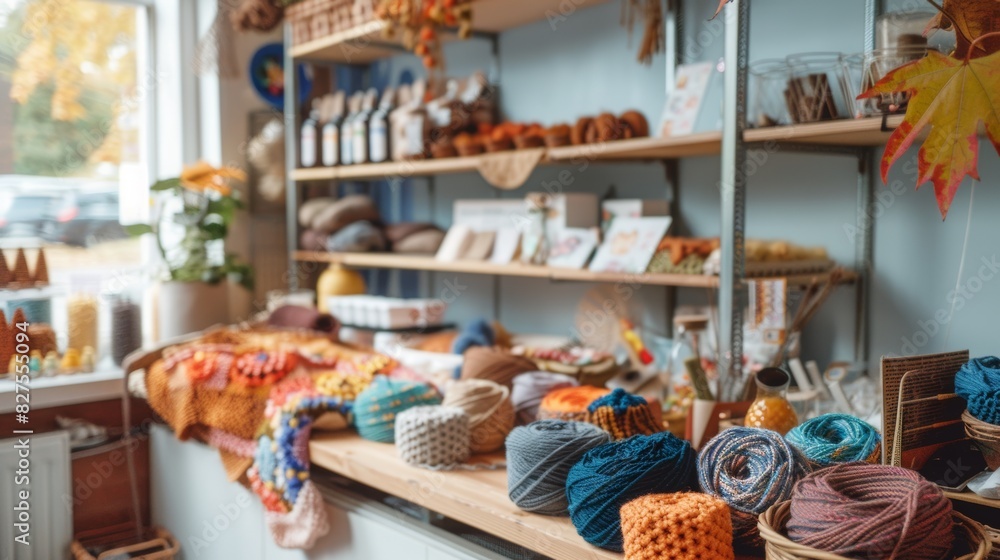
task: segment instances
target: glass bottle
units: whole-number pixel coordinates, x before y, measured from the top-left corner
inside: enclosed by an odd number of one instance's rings
[[[318,105],[314,102],[313,108],[310,112],[309,117],[303,122],[300,133],[300,163],[301,167],[306,168],[314,167],[317,163],[317,154],[319,143],[319,114]]]
[[[395,106],[395,89],[387,88],[383,94],[379,107],[372,115],[369,125],[369,143],[368,158],[371,163],[380,163],[388,160],[390,151],[388,126],[389,116]]]
[[[323,127],[322,132],[322,165],[326,167],[332,167],[339,164],[341,147],[340,146],[340,130],[343,120],[345,108],[345,95],[343,91],[338,91],[332,98],[331,107],[332,113],[329,119]]]
[[[667,367],[662,373],[663,395],[664,402],[676,407],[687,408],[695,398],[698,398],[695,382],[691,377],[686,363],[693,358],[700,364],[701,360],[700,348],[702,335],[708,324],[708,318],[703,315],[677,315],[674,319],[674,338]],[[702,392],[709,391],[706,379],[705,385],[701,387]]]
[[[772,430],[784,435],[798,424],[798,418],[794,409],[787,399],[787,390],[791,380],[790,373],[778,368],[765,368],[756,373],[757,396],[749,408],[745,421],[746,426]]]
[[[363,97],[361,111],[354,119],[352,139],[352,162],[355,164],[369,163],[369,130],[370,120],[375,110],[375,106],[377,102],[377,90],[374,88],[370,88]]]

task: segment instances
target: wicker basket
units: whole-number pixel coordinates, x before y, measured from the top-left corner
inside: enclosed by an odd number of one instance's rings
[[[288,6],[285,11],[285,17],[291,26],[292,43],[297,45],[366,24],[374,20],[374,0],[302,0]]]
[[[767,560],[850,560],[846,557],[822,551],[793,542],[786,536],[786,525],[790,516],[790,500],[775,505],[760,515],[758,525],[761,537],[765,540],[765,552]],[[992,544],[983,526],[959,513],[954,512],[956,543],[962,544],[962,556],[956,556],[954,560],[986,560],[991,552]],[[973,552],[964,553],[966,549]]]
[[[992,470],[996,470],[1000,469],[1000,426],[993,425],[982,421],[976,418],[967,410],[962,413],[962,419],[965,425],[965,434],[976,443],[983,455],[987,463],[988,467]]]

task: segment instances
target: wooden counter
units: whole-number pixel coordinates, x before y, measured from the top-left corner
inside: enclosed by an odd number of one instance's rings
[[[554,517],[532,514],[519,510],[507,497],[506,469],[467,471],[435,471],[411,467],[398,459],[394,446],[363,440],[353,432],[314,434],[310,444],[311,459],[314,464],[361,483],[401,498],[544,555],[566,560],[621,559],[622,555],[591,546],[578,536],[568,517]],[[483,461],[497,462],[503,460],[500,454],[478,457]]]

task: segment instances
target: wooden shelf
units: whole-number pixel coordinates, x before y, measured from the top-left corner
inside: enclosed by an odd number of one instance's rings
[[[356,268],[370,268],[431,271],[549,279],[553,281],[567,281],[669,286],[695,288],[718,288],[720,279],[716,276],[689,274],[672,274],[652,273],[636,274],[601,272],[592,272],[588,270],[526,265],[517,263],[502,265],[481,261],[440,261],[432,257],[422,257],[384,253],[344,253],[296,251],[294,257],[297,261],[337,263]],[[790,285],[807,285],[812,279],[826,277],[827,273],[798,273],[786,276]],[[848,273],[843,282],[853,282],[856,278],[855,273]]]
[[[721,132],[714,131],[670,138],[642,138],[601,143],[548,149],[541,163],[556,164],[584,160],[599,162],[604,161],[644,161],[719,154],[721,149]],[[477,171],[482,158],[494,157],[494,153],[481,156],[449,158],[383,163],[297,169],[292,171],[292,178],[297,181],[338,180],[385,180],[421,176],[427,176]]]
[[[384,21],[373,21],[357,27],[342,31],[292,47],[291,54],[293,58],[317,60],[349,64],[366,64],[404,52],[401,38],[383,38]],[[473,30],[484,33],[497,33],[546,19],[550,14],[561,14],[566,9],[564,0],[478,0],[473,7]],[[574,10],[605,3],[610,0],[574,0],[569,6]],[[458,40],[454,34],[447,34],[441,38],[446,41]]]
[[[363,484],[410,501],[446,516],[549,557],[570,560],[585,558],[621,560],[622,555],[591,546],[578,536],[569,518],[538,515],[519,510],[508,498],[505,469],[440,472],[411,467],[400,460],[393,445],[363,440],[352,432],[314,434],[310,442],[311,463]],[[498,462],[503,460],[502,454],[473,457],[472,461]]]
[[[789,142],[841,146],[877,146],[884,145],[891,134],[891,130],[898,126],[903,120],[902,114],[888,118],[887,126],[890,132],[882,132],[882,118],[870,118],[832,121],[788,126],[748,129],[744,132],[744,140],[748,142]]]

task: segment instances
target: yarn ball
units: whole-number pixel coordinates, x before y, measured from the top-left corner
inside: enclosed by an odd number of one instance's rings
[[[625,503],[642,496],[655,493],[671,493],[695,489],[697,483],[696,456],[689,443],[666,431],[649,436],[637,436],[624,440],[601,445],[588,451],[571,469],[567,479],[566,492],[570,517],[578,533],[589,543],[602,548],[619,552],[623,551],[620,510]]]
[[[382,251],[386,250],[387,242],[379,226],[367,221],[358,221],[345,226],[337,232],[332,234],[326,241],[326,250],[333,252],[361,252]]]
[[[576,387],[578,383],[575,378],[562,374],[537,371],[521,374],[514,378],[511,393],[511,400],[515,410],[517,423],[527,424],[537,420],[539,406],[545,396],[551,391],[567,387]]]
[[[489,347],[471,347],[465,353],[460,375],[460,379],[486,379],[510,388],[514,379],[517,375],[538,369],[535,363],[526,358],[513,355],[507,352]]]
[[[730,506],[735,545],[739,550],[758,551],[764,547],[757,526],[757,517],[772,505],[790,499],[795,483],[812,471],[807,459],[777,432],[760,428],[734,427],[725,430],[714,437],[703,447],[698,456],[698,476],[702,492],[721,498]]]
[[[508,485],[508,496],[515,505],[522,510],[549,515],[566,515],[568,506],[565,487],[570,468],[589,450],[611,441],[609,434],[591,424],[556,420],[542,420],[514,429],[506,439],[506,454]]]
[[[442,404],[463,409],[469,417],[470,445],[472,453],[486,453],[496,451],[502,447],[505,439],[514,426],[514,410],[509,398],[510,392],[508,388],[487,380],[470,379],[456,382],[448,390]]]
[[[879,463],[881,458],[881,436],[876,428],[856,417],[844,414],[830,413],[809,420],[792,429],[786,436],[787,441],[804,454],[814,467],[824,467],[842,463],[856,462]]]
[[[984,422],[995,425],[1000,425],[1000,358],[991,356],[971,360],[958,371],[955,378],[955,392],[967,401],[967,407],[971,415]]]
[[[625,560],[695,559],[731,560],[735,558],[729,508],[722,500],[705,494],[684,492],[669,494],[654,494],[641,497],[626,503],[620,511],[624,553]]]
[[[843,556],[876,560],[937,560],[949,557],[954,540],[951,502],[934,483],[928,481],[915,471],[893,466],[850,463],[826,468],[807,476],[796,485],[792,495],[787,529],[789,538],[802,545]]]
[[[390,379],[384,376],[376,376],[368,388],[359,394],[353,406],[354,422],[361,438],[391,444],[394,440],[394,424],[397,414],[415,406],[441,404],[441,396],[431,385],[410,381]]]
[[[495,333],[491,323],[484,319],[479,319],[467,325],[458,335],[455,339],[452,345],[452,353],[460,355],[464,354],[467,349],[477,346],[490,347],[494,345],[495,341]]]
[[[620,388],[617,388],[609,394],[594,400],[588,407],[588,421],[610,433],[613,440],[620,440],[636,435],[650,435],[663,431],[662,426],[658,424],[650,408],[649,404],[644,398],[631,394]]]
[[[593,401],[610,393],[609,389],[590,386],[580,386],[576,387],[569,387],[552,391],[543,398],[539,406],[538,419],[555,419],[581,421],[588,421],[589,417],[588,407]]]
[[[417,406],[403,411],[397,416],[395,424],[395,441],[398,454],[403,461],[414,466],[435,469],[445,469],[464,462],[470,456],[470,446],[469,417],[462,409],[445,406]]]

